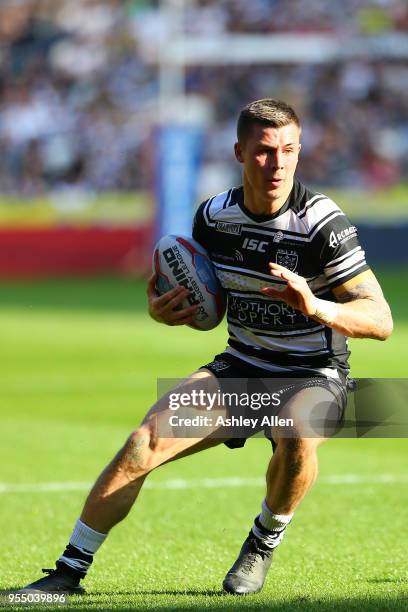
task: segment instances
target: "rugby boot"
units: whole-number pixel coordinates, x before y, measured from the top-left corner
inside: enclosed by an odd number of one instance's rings
[[[54,593],[60,593],[72,595],[75,594],[79,595],[85,593],[85,589],[80,586],[79,579],[68,571],[60,568],[55,569],[43,569],[42,572],[47,574],[47,575],[19,590],[18,593],[33,593],[37,592]]]
[[[237,559],[225,577],[223,584],[224,590],[229,593],[238,595],[253,594],[258,592],[262,589],[267,573],[272,562],[273,549],[267,547],[250,531],[248,536],[241,549]]]

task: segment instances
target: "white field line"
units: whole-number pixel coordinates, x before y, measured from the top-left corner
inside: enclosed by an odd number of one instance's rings
[[[259,477],[253,478],[230,477],[225,478],[183,479],[174,479],[158,482],[147,481],[142,488],[158,490],[174,490],[198,488],[219,488],[230,487],[234,488],[245,487],[263,487],[265,483],[264,479]],[[91,488],[92,483],[66,481],[62,482],[24,483],[18,484],[0,483],[0,493],[33,493],[79,491],[87,491]],[[408,483],[408,474],[378,474],[374,476],[354,474],[338,474],[340,475],[323,476],[318,479],[318,484],[333,485],[378,484]]]

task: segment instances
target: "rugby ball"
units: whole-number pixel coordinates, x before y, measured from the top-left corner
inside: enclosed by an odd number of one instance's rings
[[[159,296],[180,284],[185,287],[191,292],[181,305],[181,309],[197,304],[199,307],[194,317],[192,328],[205,331],[215,328],[222,320],[225,312],[226,302],[224,292],[217,278],[213,266],[206,250],[196,241],[190,237],[168,235],[161,238],[155,247],[153,258],[153,269],[157,276],[156,289]]]

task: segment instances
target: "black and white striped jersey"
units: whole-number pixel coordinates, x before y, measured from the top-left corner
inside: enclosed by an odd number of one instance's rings
[[[287,202],[277,213],[269,215],[255,215],[245,207],[243,187],[237,187],[208,199],[199,206],[194,219],[193,236],[208,252],[220,281],[228,296],[227,314],[229,335],[229,352],[249,362],[273,371],[314,370],[322,372],[329,368],[337,368],[347,371],[349,354],[346,338],[332,329],[318,323],[281,301],[266,297],[259,291],[263,286],[280,286],[285,282],[269,275],[268,262],[276,262],[305,277],[313,293],[320,298],[335,301],[332,289],[369,269],[357,237],[357,230],[335,203],[323,194],[312,192],[296,180]]]

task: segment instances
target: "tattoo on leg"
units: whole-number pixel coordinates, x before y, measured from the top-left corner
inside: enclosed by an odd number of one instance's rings
[[[135,440],[132,439],[130,447],[128,456],[131,462],[135,464],[141,463],[142,455],[144,449],[148,448],[149,444],[149,436],[147,433],[143,433]]]

